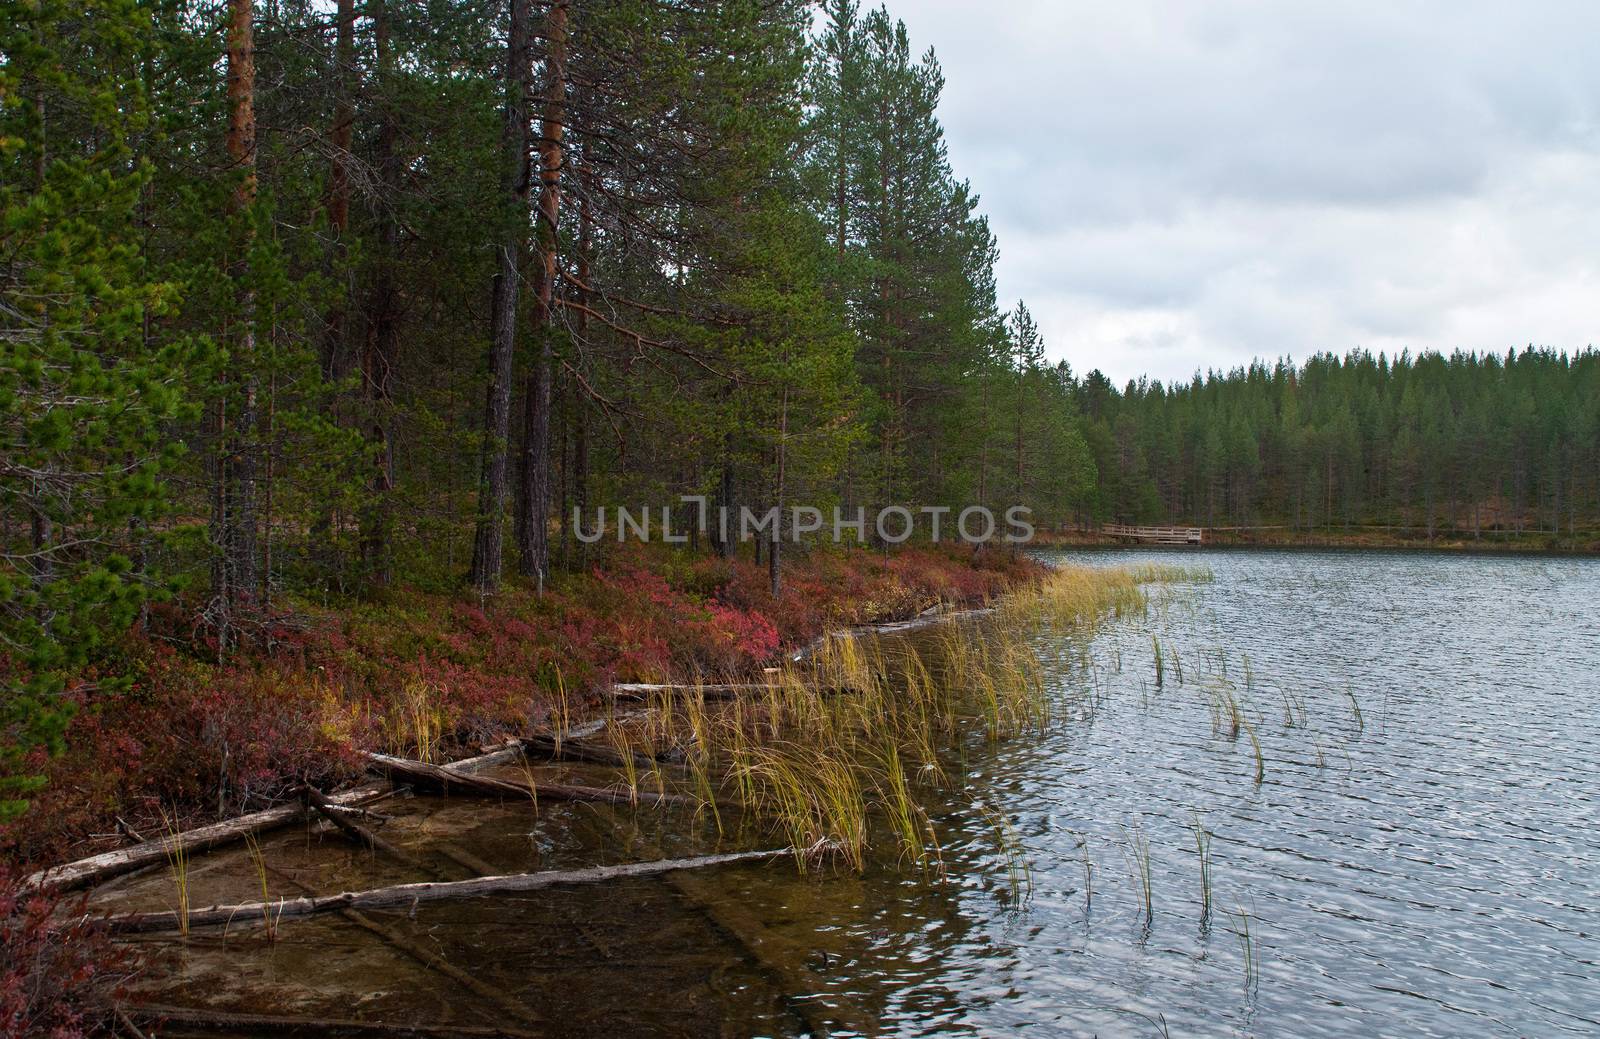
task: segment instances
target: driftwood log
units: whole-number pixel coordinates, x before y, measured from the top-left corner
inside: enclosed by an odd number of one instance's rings
[[[174,850],[180,846],[186,854],[205,851],[262,832],[291,824],[303,818],[308,808],[298,801],[157,839],[41,870],[28,877],[24,886],[39,890],[68,891],[96,884],[122,874],[167,861]],[[326,798],[328,805],[336,809],[357,807],[388,795],[392,789],[389,783],[367,784]],[[520,746],[513,742],[481,755],[455,762],[451,769],[462,773],[517,759],[521,753]]]
[[[145,1005],[126,1009],[129,1015],[150,1025],[170,1024],[190,1028],[242,1033],[252,1035],[285,1033],[363,1036],[410,1036],[443,1039],[491,1039],[496,1036],[517,1039],[545,1034],[501,1027],[484,1027],[385,1023],[347,1019],[320,1018],[238,1013],[155,1005]]]
[[[757,697],[784,691],[785,686],[769,683],[675,684],[670,683],[621,683],[611,686],[605,693],[614,700],[634,701],[667,696],[697,696],[706,701],[732,700]],[[837,695],[854,693],[858,690],[842,686],[817,687],[813,690],[824,695]]]
[[[325,796],[308,786],[301,789],[302,795],[309,805],[355,843],[377,853],[381,853],[418,872],[438,876],[438,871],[431,868],[408,852],[385,840],[366,828],[345,817]]]
[[[522,738],[522,744],[528,755],[555,760],[570,760],[622,767],[628,764],[622,752],[616,748],[571,738],[558,739],[549,735],[537,735]],[[654,768],[659,760],[641,752],[629,750],[628,754],[636,767],[646,769]]]
[[[801,663],[809,659],[830,641],[874,636],[909,631],[954,621],[965,621],[996,613],[996,608],[987,606],[958,609],[949,609],[940,604],[924,610],[916,616],[908,619],[853,627],[826,633],[818,637],[790,657],[791,662]]]
[[[464,792],[496,797],[537,798],[541,800],[585,801],[618,804],[694,804],[693,799],[679,795],[542,782],[534,782],[531,794],[528,785],[466,773],[457,768],[438,765],[369,752],[366,756],[370,767],[389,776],[391,780],[402,781],[448,794]]]
[[[411,907],[421,903],[525,892],[560,886],[580,885],[733,863],[767,861],[794,855],[793,848],[650,861],[582,869],[491,876],[451,882],[421,882],[322,896],[217,906],[189,911],[186,922],[190,929],[231,924],[253,925],[348,909]],[[181,930],[183,921],[177,911],[121,914],[100,919],[99,925],[114,933],[168,932]]]
[[[88,886],[147,865],[163,862],[180,846],[186,855],[203,851],[267,830],[291,824],[304,816],[306,809],[300,802],[245,815],[167,837],[115,850],[34,873],[25,881],[28,887],[43,890],[66,891]],[[329,798],[330,806],[357,805],[383,797],[391,790],[388,783],[364,786]]]

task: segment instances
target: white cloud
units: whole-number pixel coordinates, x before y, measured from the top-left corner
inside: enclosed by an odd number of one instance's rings
[[[1202,369],[1321,349],[1502,349],[1529,341],[1573,349],[1600,341],[1600,272],[1592,255],[1600,236],[1600,65],[1589,52],[1600,33],[1600,5],[1589,3],[1273,3],[1231,0],[1102,3],[1014,0],[974,8],[967,0],[897,0],[890,10],[907,22],[915,47],[935,46],[949,80],[941,109],[957,174],[972,180],[1001,243],[1001,298],[1028,300],[1056,354],[1083,371],[1098,366],[1118,382],[1143,373],[1169,381]]]

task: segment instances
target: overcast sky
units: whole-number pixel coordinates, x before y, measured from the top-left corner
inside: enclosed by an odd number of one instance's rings
[[[1338,3],[1156,0],[892,0],[890,11],[906,21],[915,49],[935,48],[948,80],[941,112],[956,173],[972,181],[1000,242],[999,284],[1003,306],[1024,298],[1041,323],[1052,357],[1066,357],[1080,374],[1098,366],[1119,383],[1142,373],[1170,382],[1204,369],[1320,350],[1491,349],[1529,343],[1575,349],[1600,342],[1600,2],[1344,0]]]

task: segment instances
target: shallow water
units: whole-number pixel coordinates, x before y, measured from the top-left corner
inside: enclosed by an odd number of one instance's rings
[[[276,944],[252,932],[140,947],[168,949],[141,984],[162,1003],[395,1021],[503,1025],[547,1035],[794,1035],[824,1025],[837,1034],[1353,1035],[1588,1035],[1600,1030],[1600,917],[1593,906],[1600,855],[1600,563],[1588,560],[1393,553],[1183,551],[1057,555],[1102,566],[1163,561],[1210,568],[1213,580],[1168,586],[1146,616],[1109,621],[1088,642],[1064,638],[1044,645],[1057,717],[1045,736],[963,747],[961,788],[929,797],[947,873],[942,883],[883,863],[862,874],[800,875],[778,864],[368,915],[412,944],[410,954],[341,917],[286,924]],[[427,856],[443,875],[469,876],[450,848],[509,872],[692,853],[719,846],[709,822],[677,812],[489,802],[422,798],[389,803],[386,836]],[[292,831],[263,842],[268,862],[320,892],[411,879],[321,833]],[[240,853],[196,863],[194,904],[251,896],[256,881]],[[978,803],[999,807],[1015,829],[1030,871],[1016,875]],[[171,898],[159,871],[103,894],[155,909]],[[472,991],[424,964],[417,947],[457,964],[500,998]],[[1196,824],[1210,835],[1211,911],[1204,913]],[[1151,906],[1145,911],[1138,848],[1148,847]],[[1220,704],[1241,705],[1237,736]],[[298,893],[270,876],[272,895]]]

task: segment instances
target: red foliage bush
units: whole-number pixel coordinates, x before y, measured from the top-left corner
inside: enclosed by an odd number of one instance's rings
[[[113,946],[105,932],[84,921],[80,911],[70,923],[53,922],[58,903],[54,898],[22,889],[19,877],[0,866],[0,1036],[35,1036],[68,1039],[104,1033],[109,1005],[118,995],[127,975],[127,953]]]

